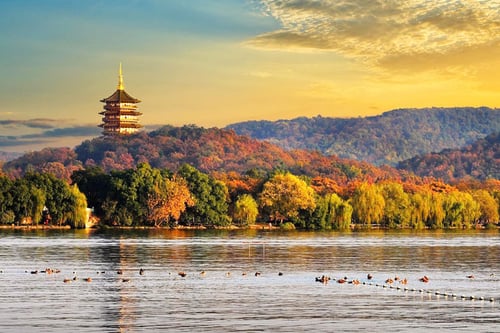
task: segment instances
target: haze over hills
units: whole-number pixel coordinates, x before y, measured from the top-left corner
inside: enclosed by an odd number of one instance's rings
[[[246,135],[276,144],[286,149],[297,149],[318,150],[325,154],[369,162],[376,165],[387,164],[395,166],[399,162],[420,155],[445,149],[459,148],[500,130],[500,109],[483,107],[478,108],[466,107],[448,108],[400,109],[386,112],[379,116],[360,118],[334,118],[318,116],[313,118],[302,117],[290,120],[268,121],[250,121],[232,124],[226,127],[234,130],[239,134]]]

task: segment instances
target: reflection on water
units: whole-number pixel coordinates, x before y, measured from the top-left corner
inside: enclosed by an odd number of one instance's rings
[[[496,330],[500,308],[500,239],[498,232],[450,233],[373,232],[369,233],[317,233],[249,231],[184,231],[141,230],[100,232],[90,231],[6,231],[0,234],[0,332],[35,331],[135,332],[156,331],[199,332],[292,332],[303,331],[330,332],[334,331],[357,332],[363,329],[372,332],[403,331],[419,332],[440,331],[463,331],[490,332]],[[365,285],[339,284],[334,280],[342,277],[361,280]],[[387,278],[396,276],[409,279],[407,285],[384,283]],[[315,277],[323,275],[333,277],[329,284],[315,283]],[[60,273],[49,274],[40,272],[49,267],[60,269]],[[429,284],[418,281],[424,274],[430,277]],[[367,272],[374,276],[373,280],[367,281]],[[187,273],[185,277],[178,275],[179,270]],[[139,268],[144,268],[145,275],[139,274]],[[91,276],[92,282],[83,281]]]

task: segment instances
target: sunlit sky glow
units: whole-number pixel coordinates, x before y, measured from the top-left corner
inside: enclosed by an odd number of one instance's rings
[[[0,2],[0,132],[0,151],[22,151],[49,146],[69,146],[98,135],[102,106],[99,100],[112,94],[116,88],[119,62],[123,64],[125,91],[143,101],[138,109],[144,113],[140,121],[146,126],[195,124],[206,127],[222,127],[239,121],[289,119],[301,116],[352,117],[376,115],[394,108],[444,106],[500,106],[500,0],[406,0],[197,0],[175,1],[151,0],[7,0]]]

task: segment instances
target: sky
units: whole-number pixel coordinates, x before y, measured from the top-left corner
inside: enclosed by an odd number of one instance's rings
[[[393,109],[409,108],[469,106],[500,107],[500,0],[182,0],[0,0],[0,151],[24,152],[49,147],[74,146],[83,141],[100,135],[102,99],[111,95],[117,88],[119,63],[122,63],[125,90],[140,101],[141,121],[146,130],[169,124],[176,126],[191,124],[206,127],[221,127],[241,121],[291,119],[298,117],[357,117],[374,116]]]

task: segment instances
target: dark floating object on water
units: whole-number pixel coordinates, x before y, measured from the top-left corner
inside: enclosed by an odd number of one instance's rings
[[[367,279],[370,280],[373,278],[373,275],[369,273],[367,275]]]
[[[141,275],[144,275],[145,272],[143,268],[142,267],[139,271],[140,276]]]
[[[122,275],[123,273],[123,272],[120,268],[117,272],[117,274]]]
[[[315,280],[317,282],[325,283],[325,284],[332,279],[329,276],[323,275],[320,277],[316,277]]]
[[[429,282],[429,278],[427,276],[424,276],[418,280],[425,283],[427,283]]]
[[[178,275],[182,277],[186,277],[187,273],[186,273],[183,271],[179,272],[178,271]]]
[[[122,281],[123,282],[128,282],[131,280],[127,278],[123,278]]]
[[[261,274],[261,272],[255,272],[255,276],[260,276]]]
[[[280,272],[279,271],[278,276],[283,276],[283,274],[284,273]]]

